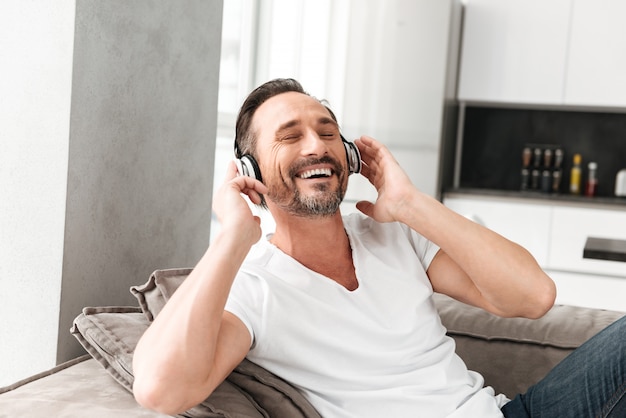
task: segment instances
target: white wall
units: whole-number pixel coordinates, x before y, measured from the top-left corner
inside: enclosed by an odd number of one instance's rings
[[[0,386],[55,364],[56,345],[46,345],[46,341],[55,341],[58,328],[59,312],[62,271],[69,137],[75,2],[71,0],[44,1],[4,0],[0,7],[0,57],[3,57],[0,73],[0,228],[0,368]],[[29,347],[42,347],[35,355],[29,355]]]

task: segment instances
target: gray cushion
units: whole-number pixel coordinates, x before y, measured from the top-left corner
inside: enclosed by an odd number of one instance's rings
[[[459,356],[465,361],[469,369],[479,372],[484,376],[486,385],[492,386],[498,393],[503,393],[510,398],[519,393],[524,393],[528,387],[540,380],[559,362],[576,348],[610,324],[625,314],[618,312],[561,305],[556,305],[543,317],[537,320],[518,318],[502,318],[462,303],[443,295],[435,294],[435,302],[444,325],[448,330],[448,334],[455,339]]]
[[[149,324],[139,309],[134,307],[101,307],[97,308],[85,307],[79,316],[75,318],[71,332],[91,356],[99,362],[116,381],[132,393],[133,376],[132,371],[132,354],[139,339]]]
[[[134,378],[132,371],[132,356],[138,340],[150,324],[139,308],[123,307],[103,307],[93,308],[87,307],[75,320],[71,331],[85,349],[126,389],[131,392]],[[264,417],[248,396],[240,391],[229,382],[223,382],[206,401],[181,415],[187,417]]]
[[[147,410],[138,405],[131,394],[122,386],[116,383],[97,361],[87,354],[38,374],[13,385],[7,392],[0,395],[0,417],[5,418],[157,418],[166,418],[170,416]]]
[[[154,319],[174,292],[182,283],[192,270],[191,268],[180,268],[175,269],[163,269],[154,271],[149,278],[147,282],[141,285],[131,287],[130,291],[137,299],[142,310],[150,322]]]
[[[180,415],[182,417],[232,417],[243,418],[250,417],[319,418],[319,415],[306,399],[288,383],[248,360],[244,360],[231,374],[204,402]],[[129,307],[104,307],[92,308],[88,307],[76,318],[71,331],[85,349],[127,390],[132,391],[133,378],[132,367],[132,355],[139,339],[150,323],[139,308]]]

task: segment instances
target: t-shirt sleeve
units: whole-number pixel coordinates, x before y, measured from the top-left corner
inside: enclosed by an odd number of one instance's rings
[[[435,256],[439,252],[440,247],[434,243],[413,230],[407,227],[410,239],[413,247],[425,271],[427,271],[431,263]]]
[[[255,337],[261,321],[260,308],[263,304],[262,302],[263,294],[260,282],[258,278],[244,272],[240,272],[235,279],[225,306],[225,310],[238,317],[244,324],[250,333],[251,341],[251,348],[255,346]]]

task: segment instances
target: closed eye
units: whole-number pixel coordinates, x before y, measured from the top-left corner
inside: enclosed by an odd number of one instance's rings
[[[299,134],[288,134],[290,135],[285,135],[280,137],[279,140],[282,141],[294,141],[300,138],[302,136]]]

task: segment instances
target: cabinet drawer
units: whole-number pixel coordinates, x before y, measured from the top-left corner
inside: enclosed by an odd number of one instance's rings
[[[568,272],[546,270],[546,272],[555,282],[557,289],[557,296],[556,303],[587,307],[599,309],[606,309],[626,312],[626,283],[626,279],[607,276],[598,276]]]
[[[626,211],[620,210],[555,207],[553,210],[552,235],[549,252],[548,265],[551,269],[597,274],[611,275],[626,278],[626,262],[602,260],[583,258],[583,253],[588,237],[621,240],[626,240]]]
[[[443,203],[451,209],[460,214],[492,230],[527,249],[542,267],[546,266],[548,250],[550,228],[551,206],[527,204],[515,202],[505,202],[488,199],[446,198]]]

